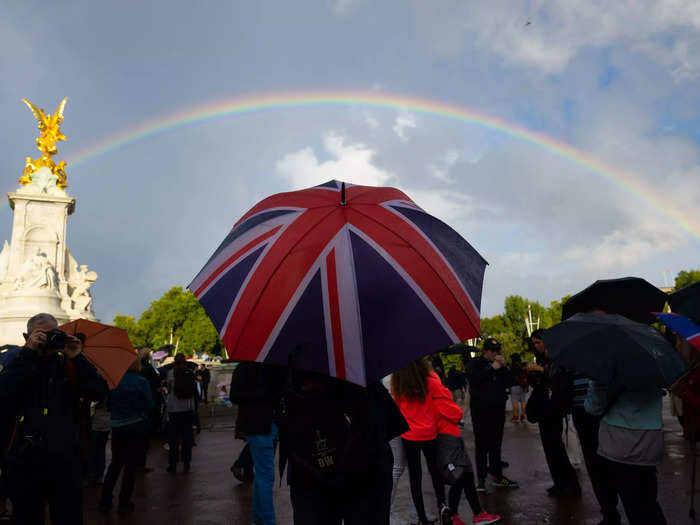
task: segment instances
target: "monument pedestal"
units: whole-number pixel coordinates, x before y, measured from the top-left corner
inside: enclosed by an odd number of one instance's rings
[[[88,270],[84,265],[79,267],[66,245],[67,218],[75,210],[75,200],[69,197],[64,190],[56,186],[56,176],[45,166],[32,175],[32,183],[19,188],[17,192],[8,194],[9,203],[14,212],[11,243],[6,241],[0,255],[0,344],[22,344],[28,318],[37,313],[44,312],[51,314],[61,323],[80,318],[95,320],[89,288],[97,278],[97,274]]]

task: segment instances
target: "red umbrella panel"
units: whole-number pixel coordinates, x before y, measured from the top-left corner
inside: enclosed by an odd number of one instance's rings
[[[274,195],[254,206],[234,226],[189,287],[198,298],[217,329],[231,359],[296,367],[329,375],[365,385],[425,355],[479,334],[479,312],[486,262],[469,243],[445,223],[425,212],[404,193],[394,188],[361,186],[332,181],[313,188]]]
[[[58,327],[69,334],[79,337],[83,342],[83,354],[92,363],[107,382],[110,389],[115,389],[124,374],[138,356],[136,351],[133,347],[125,330],[115,327],[84,319],[79,319]]]

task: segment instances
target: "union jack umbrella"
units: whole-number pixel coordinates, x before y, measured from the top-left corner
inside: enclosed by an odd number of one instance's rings
[[[686,317],[675,313],[665,313],[655,312],[654,315],[659,321],[677,333],[686,340],[694,347],[700,351],[700,327],[692,321]]]
[[[254,361],[316,371],[363,385],[379,379],[426,354],[479,335],[479,312],[486,262],[473,247],[449,226],[424,211],[402,192],[394,188],[353,185],[332,181],[309,189],[274,195],[253,206],[236,224],[188,287],[196,295],[217,329],[231,359],[241,361]]]

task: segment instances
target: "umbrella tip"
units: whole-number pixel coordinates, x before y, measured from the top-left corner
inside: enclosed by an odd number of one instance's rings
[[[346,195],[345,182],[342,182],[341,185],[341,200],[340,204],[341,206],[345,206],[346,204]]]

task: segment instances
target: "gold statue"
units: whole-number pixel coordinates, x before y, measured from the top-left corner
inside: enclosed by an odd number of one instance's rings
[[[59,127],[63,120],[63,112],[68,98],[64,98],[53,115],[47,115],[43,109],[38,108],[26,99],[21,99],[31,110],[38,122],[38,127],[41,133],[36,142],[38,150],[42,153],[41,157],[34,159],[30,157],[26,158],[23,176],[18,181],[23,185],[31,184],[32,180],[31,175],[35,173],[42,167],[48,167],[58,179],[56,185],[63,190],[67,186],[65,169],[66,165],[65,160],[55,164],[51,157],[57,153],[56,142],[66,140]]]

